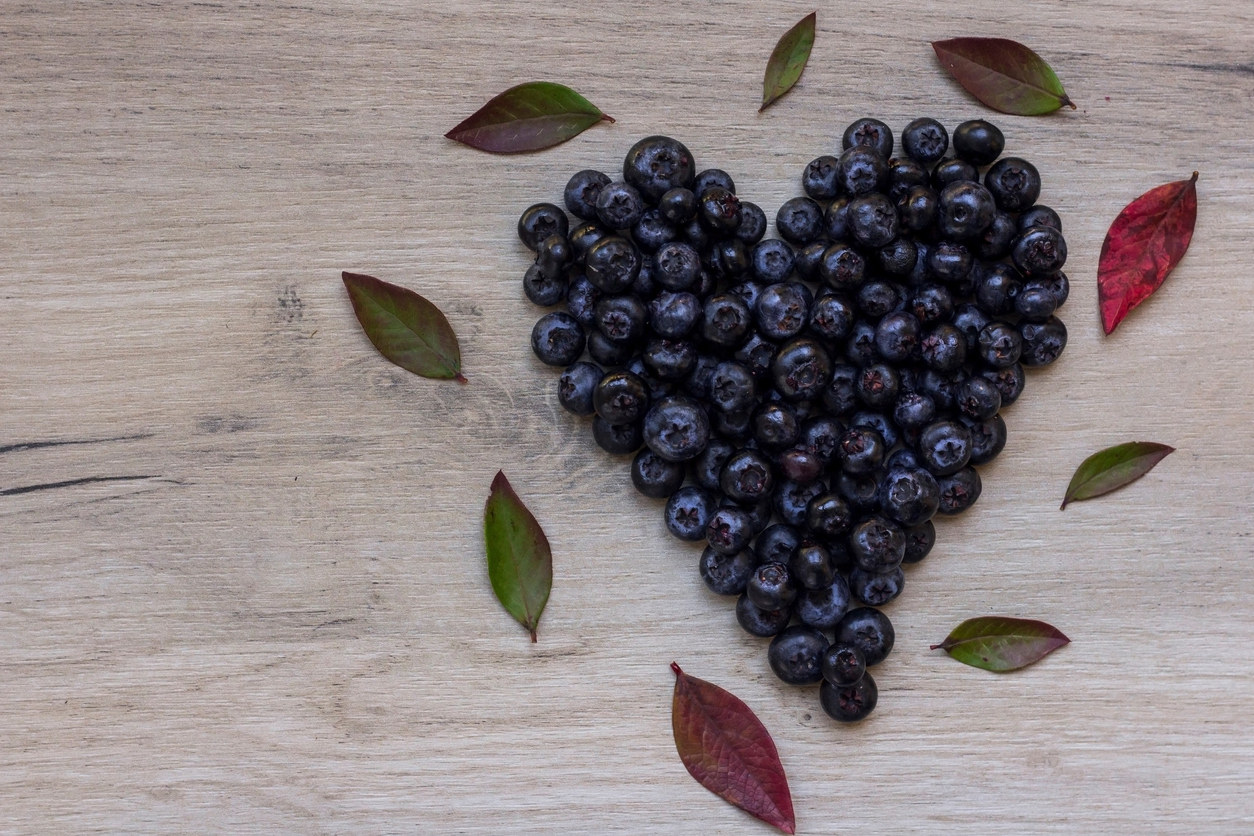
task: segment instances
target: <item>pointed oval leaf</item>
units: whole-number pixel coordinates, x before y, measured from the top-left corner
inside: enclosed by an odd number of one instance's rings
[[[1040,115],[1055,111],[1065,105],[1076,108],[1065,92],[1053,69],[1032,49],[1009,39],[964,37],[933,42],[933,47],[940,62],[961,85],[987,106],[1002,112],[1017,115]]]
[[[771,736],[749,707],[737,697],[716,685],[686,674],[672,661],[671,667],[677,677],[672,708],[673,734],[679,756],[693,778],[704,787],[735,806],[789,834],[795,833],[795,819],[787,779]]]
[[[546,82],[530,82],[513,87],[498,95],[446,134],[448,138],[479,149],[496,153],[514,153],[539,150],[565,142],[600,121],[615,122],[613,118],[605,114],[574,90],[561,84]]]
[[[968,665],[996,672],[1012,671],[1029,665],[1071,641],[1053,626],[1041,621],[1008,617],[988,616],[969,619],[956,627],[941,644],[930,646],[933,650],[942,649],[955,659]]]
[[[1154,468],[1157,463],[1174,451],[1173,447],[1151,442],[1127,442],[1098,452],[1085,459],[1077,469],[1066,491],[1061,510],[1070,502],[1085,500],[1111,492],[1140,478]]]
[[[484,530],[489,576],[496,596],[511,615],[529,630],[532,642],[537,641],[537,626],[548,599],[552,583],[552,559],[550,545],[541,527],[515,492],[503,473],[498,470],[485,506]]]
[[[812,12],[797,23],[779,39],[768,61],[763,82],[763,99],[760,112],[791,89],[800,78],[808,61],[815,38],[816,12]]]
[[[1109,229],[1101,251],[1098,270],[1099,305],[1105,333],[1110,334],[1132,309],[1157,290],[1188,249],[1195,226],[1197,210],[1196,182],[1199,174],[1195,171],[1190,179],[1166,184],[1146,192],[1124,208]]]
[[[342,277],[357,317],[368,338],[385,358],[413,373],[426,378],[467,380],[460,372],[461,362],[458,340],[443,313],[427,299],[405,288],[362,274],[343,272]]]

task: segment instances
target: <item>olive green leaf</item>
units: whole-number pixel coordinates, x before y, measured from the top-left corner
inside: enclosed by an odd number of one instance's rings
[[[405,288],[362,274],[343,272],[342,277],[357,317],[368,338],[386,359],[413,373],[427,378],[453,379],[465,384],[466,378],[460,373],[461,361],[458,340],[443,313],[427,299]]]
[[[600,121],[615,122],[572,88],[552,82],[530,82],[513,87],[498,95],[446,134],[448,138],[479,149],[496,153],[513,153],[541,150],[567,141]]]
[[[532,642],[537,641],[537,626],[548,599],[552,583],[552,556],[548,541],[539,524],[515,492],[503,473],[498,470],[485,506],[484,531],[489,575],[496,596],[511,615],[529,630]]]
[[[1068,638],[1046,622],[1008,617],[987,616],[969,619],[956,627],[941,644],[931,646],[932,650],[943,649],[953,658],[968,665],[996,672],[1006,672],[1030,665],[1054,650],[1070,642]]]
[[[1103,450],[1088,457],[1077,469],[1066,491],[1060,510],[1065,508],[1069,502],[1085,500],[1108,493],[1138,479],[1153,469],[1158,462],[1174,451],[1173,447],[1151,442],[1128,442]]]
[[[800,78],[808,61],[815,37],[816,13],[812,13],[802,19],[780,38],[768,60],[763,83],[763,100],[759,112],[789,91]]]

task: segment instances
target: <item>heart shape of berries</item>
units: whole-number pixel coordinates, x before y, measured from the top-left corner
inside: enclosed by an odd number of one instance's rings
[[[566,184],[563,208],[543,202],[526,209],[517,225],[520,238],[536,255],[522,282],[528,299],[551,310],[532,329],[532,349],[543,363],[562,368],[558,401],[572,414],[592,417],[592,436],[608,454],[633,457],[630,478],[643,495],[665,500],[665,525],[679,540],[707,543],[699,562],[701,579],[716,593],[735,597],[738,623],[752,635],[769,638],[768,661],[780,680],[797,685],[820,683],[820,704],[837,721],[859,721],[875,708],[878,690],[868,670],[891,652],[895,632],[879,608],[902,593],[905,566],[926,558],[936,538],[932,516],[960,514],[977,500],[983,487],[976,467],[994,459],[1007,442],[1000,410],[1021,397],[1027,368],[1053,363],[1065,347],[1068,332],[1055,313],[1068,296],[1066,246],[1057,212],[1037,202],[1042,182],[1031,162],[1003,155],[1004,135],[986,120],[964,121],[952,136],[934,119],[918,118],[904,128],[896,158],[892,130],[881,121],[864,117],[845,129],[840,155],[816,157],[802,172],[803,195],[784,202],[774,218],[780,238],[769,238],[764,210],[738,197],[732,178],[718,168],[699,171],[689,149],[671,137],[647,136],[629,149],[620,182],[597,170],[578,171]]]

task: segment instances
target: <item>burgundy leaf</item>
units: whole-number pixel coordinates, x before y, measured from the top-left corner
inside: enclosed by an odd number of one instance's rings
[[[498,153],[512,153],[540,150],[565,142],[600,121],[615,122],[613,118],[603,113],[577,92],[563,85],[549,82],[532,82],[513,87],[493,98],[479,110],[447,133],[446,137],[482,150]]]
[[[427,299],[405,288],[385,282],[374,277],[345,271],[342,278],[360,324],[369,339],[385,358],[413,373],[427,378],[454,379],[465,384],[466,378],[462,375],[459,344],[456,335],[442,312]]]
[[[1040,115],[1055,111],[1065,105],[1075,109],[1075,104],[1070,100],[1053,70],[1037,53],[1016,41],[998,38],[961,37],[931,43],[943,67],[969,92],[986,105],[999,111],[1017,115]]]
[[[709,790],[735,806],[789,834],[795,833],[795,818],[786,776],[770,734],[746,704],[722,688],[684,673],[673,661],[671,667],[677,677],[673,701],[673,732],[678,754],[693,778]]]
[[[1197,210],[1196,184],[1198,173],[1194,172],[1191,179],[1173,182],[1151,189],[1124,208],[1109,229],[1100,256],[1098,271],[1099,304],[1105,333],[1109,335],[1132,309],[1157,290],[1188,249],[1195,226]]]

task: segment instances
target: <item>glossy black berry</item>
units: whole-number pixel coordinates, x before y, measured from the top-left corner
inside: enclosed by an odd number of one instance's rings
[[[993,222],[996,209],[992,196],[987,189],[978,183],[967,181],[956,181],[945,186],[939,193],[938,223],[942,233],[951,240],[964,241],[981,235]]]
[[[964,160],[953,158],[940,161],[933,169],[931,180],[933,188],[938,192],[951,183],[961,181],[979,182],[980,178],[977,168]]]
[[[845,428],[839,419],[829,415],[820,415],[804,421],[798,441],[800,447],[815,455],[826,468],[835,460],[839,443],[844,434]],[[850,370],[849,366],[842,366],[841,369]]]
[[[709,518],[706,529],[706,538],[709,544],[714,550],[724,554],[734,554],[743,550],[748,546],[753,536],[753,523],[748,512],[737,507],[721,506]]]
[[[757,280],[765,284],[772,284],[785,281],[794,271],[795,256],[791,246],[786,242],[779,239],[765,239],[756,244],[750,252],[750,273]]]
[[[1019,271],[1030,276],[1056,274],[1064,265],[1067,258],[1067,246],[1061,232],[1049,227],[1032,227],[1019,234],[1012,244],[1011,257]]]
[[[776,225],[779,234],[788,241],[796,245],[804,245],[818,238],[822,230],[823,218],[823,210],[816,202],[806,197],[796,197],[785,202],[777,212]]]
[[[660,458],[673,462],[685,462],[696,458],[705,448],[709,440],[710,426],[707,415],[697,402],[682,396],[673,396],[661,399],[650,408],[644,419],[643,436],[645,444]]]
[[[628,455],[636,452],[641,446],[643,442],[641,427],[639,423],[634,424],[614,425],[597,415],[593,417],[592,428],[594,440],[603,450],[613,455]]]
[[[801,543],[799,531],[793,526],[788,524],[775,524],[764,530],[758,538],[753,549],[762,563],[772,562],[787,564]]]
[[[898,217],[895,205],[889,197],[878,192],[871,192],[854,198],[850,201],[847,211],[850,232],[857,243],[868,248],[876,248],[884,246],[896,238],[898,229]]]
[[[1010,366],[999,369],[990,368],[982,370],[978,373],[994,384],[1001,395],[1001,402],[1003,408],[1015,402],[1022,393],[1025,385],[1026,379],[1022,364],[1016,362]]]
[[[732,282],[738,281],[748,274],[749,266],[749,260],[748,251],[743,242],[734,238],[717,241],[711,248],[708,258],[708,268],[717,278]]]
[[[717,409],[727,413],[736,413],[750,409],[756,401],[756,383],[751,371],[743,365],[734,361],[724,361],[716,366],[710,378],[707,395],[709,402]]]
[[[812,339],[801,337],[792,340],[781,347],[772,364],[771,373],[775,387],[784,398],[790,400],[807,400],[819,396],[832,377],[832,364],[830,356],[822,346]]]
[[[568,240],[571,244],[576,264],[582,264],[589,249],[600,240],[613,234],[595,221],[589,221],[578,225],[571,230],[568,236]]]
[[[569,289],[569,284],[566,272],[561,270],[547,271],[538,264],[533,264],[526,272],[523,281],[524,293],[532,303],[542,307],[550,307],[558,304],[566,299]]]
[[[746,594],[741,596],[737,601],[736,610],[737,621],[744,630],[752,635],[765,638],[776,635],[787,627],[792,615],[792,606],[785,607],[775,610],[764,610],[755,605]]]
[[[936,191],[929,186],[917,186],[909,190],[898,199],[897,206],[900,227],[905,230],[917,232],[930,228],[936,222],[939,209],[939,197]]]
[[[681,488],[672,494],[665,507],[664,518],[668,530],[676,537],[682,540],[695,542],[706,538],[708,522],[718,509],[718,502],[714,494],[704,488],[690,486]]]
[[[737,449],[733,443],[724,439],[716,438],[711,438],[700,454],[692,462],[694,480],[702,487],[712,491],[718,491],[722,469],[726,462]]]
[[[635,347],[631,344],[617,343],[609,339],[599,330],[594,327],[588,335],[587,344],[588,352],[593,361],[604,367],[610,367],[623,366],[631,357]]]
[[[724,466],[720,479],[720,486],[724,494],[739,503],[751,504],[756,503],[769,496],[775,484],[770,461],[766,456],[757,450],[745,449],[734,454]]]
[[[758,408],[754,415],[754,437],[763,448],[769,450],[781,450],[792,446],[797,442],[800,432],[800,423],[793,408],[786,403],[767,403]]]
[[[928,265],[930,273],[938,280],[951,285],[961,282],[971,271],[974,261],[969,248],[962,244],[952,241],[940,241],[930,249],[928,255]]]
[[[960,513],[973,505],[982,491],[981,479],[974,467],[967,466],[953,474],[941,477],[938,481],[940,486],[940,499],[939,514],[954,515]]]
[[[879,120],[871,118],[860,118],[849,125],[845,130],[842,137],[842,149],[848,149],[858,147],[864,147],[874,149],[885,159],[891,158],[894,145],[893,134],[888,125]]]
[[[920,430],[924,426],[933,421],[937,413],[935,403],[930,397],[918,392],[904,392],[900,396],[893,410],[893,420],[904,429],[913,430]]]
[[[713,408],[710,415],[712,431],[718,435],[741,444],[747,442],[752,436],[752,409],[748,408],[734,412],[726,412],[717,408]]]
[[[786,683],[794,685],[808,685],[817,683],[822,679],[821,662],[829,642],[822,632],[804,625],[796,625],[785,629],[772,640],[768,649],[768,661],[776,676]]]
[[[918,446],[919,454],[925,467],[936,477],[946,476],[956,472],[968,464],[972,450],[972,440],[970,431],[964,426],[956,421],[942,420],[929,425],[922,431]]]
[[[899,279],[910,275],[914,268],[918,257],[918,249],[915,243],[906,237],[898,237],[878,250],[876,254],[881,269],[885,274]]]
[[[824,408],[836,416],[846,415],[857,409],[861,403],[856,391],[857,367],[845,363],[834,366],[831,380],[821,395]],[[874,353],[874,328],[870,327],[868,344]],[[873,356],[870,362],[874,362]]]
[[[611,178],[602,172],[588,169],[578,172],[569,179],[564,191],[564,202],[568,211],[577,217],[586,220],[595,220],[597,216],[596,203],[601,189],[611,182]]]
[[[966,375],[961,371],[950,373],[940,372],[934,369],[927,369],[916,378],[916,390],[932,399],[939,411],[953,409],[956,397],[957,386]]]
[[[894,367],[885,363],[877,363],[861,370],[856,383],[858,394],[863,403],[874,409],[891,409],[895,404],[900,392],[900,376]]]
[[[950,320],[954,311],[953,297],[948,289],[941,285],[933,283],[928,283],[915,288],[911,297],[907,304],[907,308],[913,315],[917,325],[930,326]]]
[[[1036,201],[1040,194],[1041,182],[1037,169],[1030,163],[1020,158],[1007,157],[997,161],[987,171],[984,178],[984,185],[993,196],[998,208],[1007,212],[1019,212],[1030,208]]]
[[[1061,308],[1069,297],[1069,280],[1064,273],[1060,272],[1049,276],[1034,276],[1029,283],[1043,287],[1048,290],[1054,295],[1056,302],[1056,307]]]
[[[767,378],[778,347],[775,343],[765,339],[758,333],[752,333],[748,339],[737,348],[733,354],[733,359],[745,366],[756,379],[761,381]]]
[[[930,173],[928,169],[914,160],[907,158],[895,159],[889,159],[889,184],[886,194],[895,203],[913,188],[930,185]]]
[[[699,559],[699,572],[706,586],[713,592],[720,595],[739,595],[745,592],[748,580],[752,573],[757,561],[754,551],[747,548],[734,554],[723,554],[707,546]]]
[[[954,325],[940,324],[925,335],[920,342],[920,355],[928,368],[942,373],[952,373],[961,368],[966,358],[966,338]]]
[[[699,194],[697,216],[702,226],[716,235],[726,235],[735,232],[741,222],[740,202],[733,192],[717,187],[712,187]]]
[[[638,276],[641,264],[641,255],[632,243],[626,239],[618,236],[608,236],[595,243],[588,251],[585,257],[585,273],[590,282],[601,291],[612,294],[624,292]]]
[[[868,320],[876,321],[893,311],[901,311],[906,301],[906,291],[902,286],[884,279],[874,279],[865,283],[854,292],[854,300],[858,311]]]
[[[753,316],[747,304],[739,296],[729,293],[721,293],[710,296],[704,303],[699,328],[701,336],[710,343],[726,347],[733,347],[741,344],[748,335],[753,323]]]
[[[1004,134],[994,125],[984,120],[970,120],[958,125],[952,138],[956,156],[978,167],[989,165],[1000,156],[1005,146]]]
[[[876,665],[889,655],[895,642],[895,632],[887,615],[876,609],[865,607],[861,607],[848,611],[835,630],[835,642],[852,645],[861,652],[868,667]]]
[[[884,441],[884,447],[886,451],[891,449],[896,445],[899,438],[898,430],[889,417],[885,413],[862,410],[854,414],[849,420],[849,428],[861,428],[877,432]]]
[[[816,201],[825,202],[837,197],[840,191],[837,178],[839,162],[837,158],[825,155],[817,158],[810,162],[803,171],[802,178],[802,187],[807,196]]]
[[[821,589],[802,589],[794,605],[798,617],[801,622],[817,630],[832,631],[843,617],[849,608],[851,596],[845,579],[838,574],[830,585]]]
[[[930,520],[924,523],[906,529],[906,549],[902,564],[913,564],[921,561],[929,554],[935,543],[935,526]]]
[[[595,388],[603,376],[603,370],[595,364],[584,362],[578,362],[567,367],[559,379],[558,388],[559,403],[568,411],[576,415],[585,416],[594,414],[593,396]]]
[[[850,362],[863,367],[873,364],[879,359],[878,350],[875,343],[876,331],[876,326],[863,320],[855,321],[844,346],[846,357]]]
[[[1007,440],[1007,429],[1004,420],[997,414],[988,419],[977,421],[961,416],[960,421],[970,430],[972,437],[972,452],[970,464],[975,465],[982,465],[991,461],[1003,450]]]
[[[832,585],[837,575],[837,568],[828,549],[817,543],[805,541],[793,554],[788,564],[790,572],[800,586],[809,590],[822,590]]]
[[[849,537],[850,554],[858,565],[869,572],[878,573],[888,572],[900,565],[904,556],[905,544],[905,534],[899,526],[883,516],[873,515],[854,526]]]
[[[904,588],[904,573],[900,566],[885,573],[870,573],[858,566],[851,571],[848,584],[851,594],[856,601],[869,606],[883,606],[898,597]]]
[[[602,187],[597,198],[597,218],[607,229],[620,230],[629,229],[636,224],[647,207],[638,191],[632,186],[623,182],[614,182]]]
[[[847,502],[840,496],[835,493],[827,493],[814,498],[808,503],[804,525],[805,529],[814,536],[825,541],[834,540],[847,532],[852,522],[853,513]]]
[[[819,268],[822,257],[830,242],[823,236],[795,250],[794,269],[798,277],[804,281],[815,282],[820,281]]]
[[[884,190],[888,184],[889,168],[886,157],[873,148],[858,146],[846,149],[839,158],[838,171],[838,182],[841,189],[847,195],[856,196]]]
[[[769,526],[773,511],[773,503],[769,497],[755,504],[748,504],[742,505],[729,498],[724,498],[720,504],[725,507],[736,506],[747,512],[751,530],[751,538],[757,536]]]
[[[1042,226],[1052,228],[1061,232],[1062,228],[1061,219],[1055,210],[1048,206],[1037,204],[1023,211],[1018,218],[1017,227],[1020,232],[1035,226]]]
[[[570,314],[558,310],[547,314],[539,319],[533,329],[531,337],[532,348],[538,359],[548,365],[565,367],[577,361],[583,352],[586,342],[584,330]]]
[[[668,191],[675,188],[690,188],[694,185],[696,172],[693,157],[687,148],[675,139],[663,136],[649,136],[635,143],[625,157],[623,169],[624,180],[636,188],[639,193],[650,202],[656,202]]]
[[[654,273],[655,280],[661,287],[671,291],[683,291],[689,289],[693,284],[701,267],[700,256],[691,245],[681,242],[667,242],[658,248],[653,257]]]
[[[934,119],[923,117],[911,121],[902,132],[901,145],[906,154],[923,165],[930,166],[942,159],[948,149],[949,143],[948,132],[942,124]]]
[[[843,687],[852,685],[861,680],[865,672],[865,661],[861,652],[854,645],[844,644],[831,644],[824,654],[821,666],[823,678],[834,687]]]
[[[916,357],[919,351],[921,342],[921,331],[919,321],[913,314],[903,311],[889,313],[882,318],[875,329],[875,348],[881,358],[893,363],[904,363]],[[897,392],[893,391],[890,396],[886,394],[871,401],[863,397],[864,401],[877,408],[889,407],[895,400]]]
[[[811,310],[809,332],[827,343],[834,343],[846,339],[851,329],[857,312],[845,296],[829,291],[820,293]]]
[[[636,454],[631,467],[631,477],[633,485],[641,494],[653,498],[667,498],[682,486],[686,473],[686,469],[683,464],[665,460],[648,449],[642,449]]]
[[[756,204],[746,201],[741,201],[741,222],[734,234],[736,239],[751,247],[761,241],[767,229],[767,218],[763,210]]]
[[[1065,348],[1067,340],[1067,331],[1064,324],[1056,317],[1051,317],[1044,322],[1019,322],[1018,329],[1022,336],[1022,353],[1019,361],[1025,366],[1035,367],[1051,364],[1058,358]]]
[[[1053,293],[1041,285],[1033,282],[1027,282],[1015,300],[1015,311],[1025,320],[1032,322],[1042,322],[1052,316],[1057,306],[1056,299]]]
[[[849,723],[863,720],[873,711],[877,703],[878,694],[876,685],[870,673],[865,673],[857,683],[842,687],[833,686],[825,680],[821,684],[819,694],[821,705],[828,716],[837,721]]]
[[[939,506],[939,487],[936,479],[927,471],[918,467],[890,469],[880,484],[880,509],[885,516],[904,527],[917,526],[932,518]]]
[[[736,189],[733,179],[725,171],[718,169],[707,169],[697,174],[692,190],[699,198],[706,191],[712,188],[721,188],[735,195]]]
[[[991,322],[980,331],[978,338],[978,349],[980,356],[986,364],[995,369],[1008,368],[1019,362],[1023,351],[1024,341],[1019,329],[1008,323],[996,320]]]
[[[774,340],[786,340],[798,334],[808,323],[813,303],[813,296],[809,288],[799,282],[780,282],[766,287],[758,297],[755,307],[755,316],[758,330],[764,337]]]
[[[521,215],[518,224],[518,234],[521,241],[532,251],[536,251],[544,240],[555,234],[565,239],[569,231],[569,221],[560,207],[550,203],[539,203],[528,208]]]
[[[649,396],[645,382],[638,376],[630,372],[620,371],[605,375],[594,389],[594,407],[597,414],[612,425],[635,424],[643,418],[648,408]]]
[[[1009,214],[999,211],[994,211],[992,223],[971,243],[978,258],[989,261],[999,260],[1010,254],[1012,243],[1018,232],[1015,221]]]
[[[649,254],[656,252],[659,247],[668,242],[676,241],[681,235],[680,231],[664,219],[658,211],[652,208],[645,210],[640,219],[631,229],[631,239],[642,253]]]
[[[867,266],[865,257],[850,244],[843,242],[836,242],[825,248],[820,257],[818,265],[818,274],[824,283],[839,291],[848,291],[855,290],[862,285],[865,280]]]
[[[595,308],[594,320],[597,328],[606,338],[618,344],[631,345],[637,343],[644,334],[648,315],[647,308],[635,295],[628,294],[619,296],[606,296],[599,300]]]
[[[663,290],[648,304],[648,325],[653,332],[664,339],[681,339],[691,332],[700,314],[701,308],[700,302],[693,294],[685,292],[672,292]]]
[[[737,295],[743,299],[750,310],[754,310],[758,299],[766,286],[752,279],[748,279],[732,286],[728,288],[728,291]]]
[[[670,189],[659,198],[657,208],[662,217],[669,223],[675,226],[680,227],[695,219],[697,210],[697,197],[689,188],[679,187]]]
[[[981,330],[991,322],[990,317],[975,305],[970,303],[958,304],[954,309],[951,324],[961,331],[966,341],[966,352],[974,356],[978,349],[978,337]]]
[[[824,235],[832,241],[844,241],[852,237],[848,225],[848,207],[852,198],[848,195],[842,195],[832,200],[824,212],[823,229]]]
[[[975,293],[975,302],[980,309],[991,316],[1002,316],[1013,312],[1015,308],[1015,301],[1023,286],[1021,277],[1014,267],[1000,262],[981,270]]]
[[[956,404],[962,416],[978,421],[983,421],[993,417],[1001,407],[1000,392],[994,384],[982,376],[974,376],[966,379],[958,387]]]
[[[879,509],[879,484],[878,473],[860,474],[851,474],[842,471],[833,481],[834,490],[847,504],[852,512],[859,514],[873,513]]]
[[[766,563],[757,567],[751,575],[747,585],[746,593],[754,604],[764,610],[775,610],[790,607],[797,596],[797,586],[786,565],[778,563]]]

